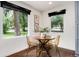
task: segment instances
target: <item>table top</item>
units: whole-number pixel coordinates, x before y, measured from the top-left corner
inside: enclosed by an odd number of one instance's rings
[[[51,40],[53,39],[42,38],[40,38],[38,39],[36,40]]]
[[[39,38],[36,40],[52,40],[56,38],[54,38]]]

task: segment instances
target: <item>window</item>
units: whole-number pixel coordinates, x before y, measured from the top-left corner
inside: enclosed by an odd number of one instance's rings
[[[27,15],[28,17],[28,15],[22,12],[17,11],[5,8],[4,9],[4,13],[3,26],[3,33],[6,38],[10,38],[14,36],[23,36],[27,35],[28,29],[27,31],[28,27],[28,22],[27,24],[28,20]]]
[[[20,12],[19,17],[20,30],[21,35],[23,35],[23,36],[27,34],[28,34],[28,15],[27,15],[24,13]]]
[[[63,15],[54,15],[56,16],[52,16],[51,19],[51,31],[54,32],[63,32]]]

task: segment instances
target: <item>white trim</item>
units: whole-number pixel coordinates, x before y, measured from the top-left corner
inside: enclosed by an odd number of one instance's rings
[[[23,38],[27,36],[13,36],[15,37],[7,38],[7,39],[12,39]],[[6,39],[6,36],[5,38],[3,35],[3,39]]]

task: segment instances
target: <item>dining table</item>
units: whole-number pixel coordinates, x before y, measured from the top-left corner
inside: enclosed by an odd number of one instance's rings
[[[46,51],[47,54],[50,58],[51,56],[49,52],[50,48],[48,46],[47,48],[47,43],[51,40],[55,39],[53,38],[40,38],[36,39],[39,41],[39,49],[42,49],[40,50]],[[40,51],[39,53],[39,57],[40,55],[42,51]]]

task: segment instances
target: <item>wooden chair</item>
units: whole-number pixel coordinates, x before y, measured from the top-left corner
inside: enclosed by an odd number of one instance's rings
[[[27,42],[29,46],[29,48],[33,47],[38,45],[39,43],[34,36],[28,36],[27,38]]]
[[[29,47],[27,48],[37,47],[39,43],[36,39],[36,37],[34,36],[28,36],[27,39],[27,43]],[[27,56],[29,52],[30,51],[27,51]]]
[[[60,57],[60,52],[58,47],[60,39],[60,35],[56,35],[58,36],[54,38],[56,39],[52,39],[54,40],[48,42],[47,45],[48,47],[55,48],[56,52],[56,54],[57,52]]]

